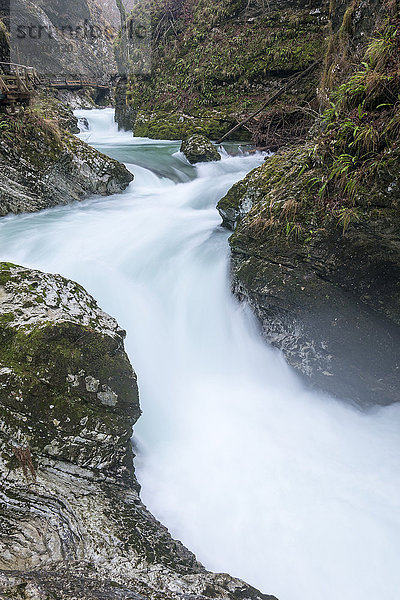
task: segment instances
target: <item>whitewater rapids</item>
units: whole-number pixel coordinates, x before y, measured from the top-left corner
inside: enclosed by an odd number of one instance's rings
[[[236,303],[230,294],[228,232],[222,229],[215,204],[235,182],[263,161],[263,156],[224,156],[221,162],[191,167],[179,153],[179,143],[141,139],[115,129],[112,110],[77,111],[89,121],[89,129],[80,136],[106,153],[126,163],[136,179],[124,193],[26,215],[10,216],[0,220],[0,259],[64,275],[81,283],[128,333],[127,350],[138,374],[143,414],[136,427],[137,471],[143,499],[153,513],[211,570],[228,572],[283,600],[397,600],[400,596],[400,405],[380,408],[365,414],[348,405],[305,389],[283,358],[261,340],[257,325],[247,308]]]

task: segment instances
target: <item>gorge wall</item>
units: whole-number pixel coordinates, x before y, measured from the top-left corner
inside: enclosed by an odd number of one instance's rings
[[[151,0],[140,4],[131,14],[127,22],[138,22],[141,10],[150,14],[152,25],[152,71],[150,75],[142,75],[137,72],[137,63],[128,61],[124,55],[124,37],[117,48],[117,57],[129,76],[118,84],[116,94],[116,117],[121,126],[134,130],[134,135],[165,139],[181,139],[195,133],[202,133],[216,140],[244,115],[261,106],[267,96],[278,88],[287,77],[304,69],[321,57],[327,21],[327,3],[323,0],[272,2],[240,0]],[[272,110],[280,125],[289,120],[303,121],[304,113],[298,113],[298,106],[315,100],[316,74],[312,72],[309,77],[298,83]],[[253,121],[249,129],[243,128],[235,135],[241,140],[250,138],[255,129],[262,129],[262,123]]]
[[[306,143],[279,152],[235,186],[218,205],[224,224],[236,232],[231,236],[233,289],[239,298],[248,300],[259,318],[265,338],[283,351],[288,361],[314,385],[364,406],[399,402],[400,375],[398,358],[400,349],[399,256],[399,104],[399,12],[397,3],[362,0],[349,3],[338,2],[332,16],[332,25],[318,91],[323,112]]]
[[[0,7],[0,15],[9,27],[11,21],[11,61],[35,67],[40,74],[48,76],[65,77],[80,77],[100,81],[117,71],[113,49],[113,26],[115,18],[112,12],[108,11],[101,0],[78,0],[67,3],[60,0],[54,0],[50,3],[43,0],[28,2],[23,0],[4,1]],[[29,26],[35,28],[30,34]]]

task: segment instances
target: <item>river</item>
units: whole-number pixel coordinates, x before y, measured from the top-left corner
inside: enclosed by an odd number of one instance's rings
[[[126,164],[136,178],[125,192],[111,197],[95,198],[38,213],[6,217],[0,220],[0,259],[61,274],[80,282],[127,331],[127,351],[138,374],[143,414],[136,427],[135,438],[137,473],[142,486],[142,497],[153,513],[212,570],[228,572],[283,600],[398,600],[400,592],[400,450],[399,405],[362,412],[344,403],[306,389],[278,352],[263,343],[256,322],[246,307],[237,303],[230,294],[228,232],[221,228],[215,204],[234,183],[263,161],[262,155],[225,157],[220,162],[191,167],[179,153],[179,143],[133,138],[130,133],[117,131],[111,109],[78,112],[91,126],[80,137]]]

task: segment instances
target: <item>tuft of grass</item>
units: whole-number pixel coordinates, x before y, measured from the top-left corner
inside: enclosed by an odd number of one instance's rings
[[[263,240],[271,229],[276,233],[308,245],[334,225],[341,229],[343,234],[360,221],[381,218],[391,219],[397,213],[400,200],[398,192],[400,153],[400,16],[398,12],[389,18],[382,20],[352,70],[327,92],[327,106],[320,118],[320,131],[304,145],[295,147],[270,157],[255,175],[249,175],[241,184],[257,192],[252,210],[245,218],[245,229],[251,237]],[[336,37],[331,43],[331,48],[339,42]],[[350,25],[347,21],[342,31],[347,31]],[[240,227],[232,237],[240,236]]]

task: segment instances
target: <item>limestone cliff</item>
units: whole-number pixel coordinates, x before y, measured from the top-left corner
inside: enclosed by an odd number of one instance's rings
[[[259,318],[265,338],[282,350],[290,363],[310,381],[325,390],[363,405],[386,404],[400,400],[400,356],[399,222],[400,183],[399,114],[398,95],[400,91],[399,66],[400,29],[398,8],[395,3],[361,0],[348,3],[338,2],[332,17],[332,25],[319,92],[325,110],[316,123],[307,143],[278,153],[232,188],[218,206],[225,225],[236,230],[231,239],[234,292],[240,297],[248,299]]]
[[[140,414],[136,376],[123,349],[125,333],[112,318],[100,309],[93,298],[80,285],[56,275],[51,275],[2,262],[0,269],[0,595],[5,598],[48,600],[72,598],[153,599],[201,598],[210,597],[263,600],[272,598],[225,574],[215,575],[206,571],[183,545],[171,538],[166,528],[156,521],[141,502],[134,472],[131,439],[133,426]]]
[[[76,0],[72,2],[36,0],[32,2],[24,0],[13,0],[11,7],[11,61],[34,66],[39,73],[46,76],[69,77],[80,77],[91,80],[108,80],[117,70],[113,50],[113,37],[117,32],[111,25],[105,8],[100,0]],[[0,13],[7,21],[10,14],[10,5],[5,3]],[[29,34],[29,27],[37,28]]]
[[[70,108],[60,102],[50,90],[43,88],[32,97],[29,106],[10,113],[5,105],[0,113],[0,217],[10,213],[31,212],[83,199],[93,194],[105,195],[123,191],[133,179],[133,175],[121,164],[96,150],[71,134],[78,132],[77,121]],[[9,40],[3,23],[0,18],[0,44],[6,49],[3,53],[8,54]]]

